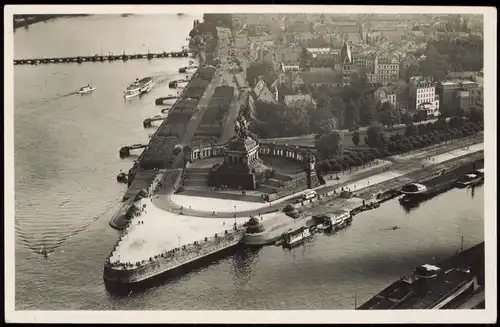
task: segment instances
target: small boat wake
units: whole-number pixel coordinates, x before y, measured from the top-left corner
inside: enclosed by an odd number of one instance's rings
[[[44,98],[39,98],[35,100],[32,100],[15,103],[15,106],[18,107],[18,106],[25,107],[36,106],[48,104],[55,101],[74,95],[79,93],[76,91],[72,91],[74,92],[70,92],[61,94],[57,94],[53,96]]]
[[[116,201],[112,201],[101,213],[92,217],[84,219],[84,225],[76,226],[68,231],[67,226],[72,224],[70,221],[63,221],[55,220],[51,222],[43,221],[37,219],[20,221],[16,217],[15,225],[16,235],[23,245],[35,253],[43,255],[46,258],[53,253],[70,238],[86,230],[94,223],[114,209],[119,201],[117,198]]]
[[[378,229],[381,231],[389,231],[401,229],[401,227],[399,226],[395,226],[388,228]]]

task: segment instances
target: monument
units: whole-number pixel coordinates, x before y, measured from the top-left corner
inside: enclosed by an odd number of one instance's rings
[[[225,187],[242,190],[256,190],[258,183],[263,181],[272,174],[272,170],[265,166],[259,156],[259,146],[258,142],[249,136],[247,123],[244,117],[240,114],[236,120],[234,129],[236,134],[228,143],[223,163],[213,166],[208,181],[209,186],[220,187]]]

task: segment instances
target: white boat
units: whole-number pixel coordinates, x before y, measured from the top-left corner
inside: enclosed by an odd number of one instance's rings
[[[97,89],[89,84],[86,86],[82,87],[79,89],[77,91],[78,94],[88,94]]]
[[[341,209],[339,210],[335,210],[331,211],[318,215],[313,216],[313,219],[320,223],[317,228],[319,230],[326,230],[331,228],[336,229],[341,229],[352,221],[352,216],[350,211]]]
[[[178,80],[177,83],[177,88],[179,89],[183,89],[188,85],[189,81],[187,80]]]
[[[141,79],[137,79],[125,89],[124,93],[124,97],[128,99],[129,98],[135,97],[145,93],[148,93],[153,88],[154,84],[153,78],[151,77],[146,77]]]
[[[186,72],[195,72],[198,68],[198,66],[196,65],[190,65],[186,67]]]
[[[309,229],[309,228],[304,226],[300,228],[290,232],[285,235],[283,245],[286,247],[292,247],[304,241],[308,238],[312,236],[312,234]]]

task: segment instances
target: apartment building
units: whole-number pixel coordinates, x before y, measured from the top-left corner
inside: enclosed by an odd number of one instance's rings
[[[475,106],[474,90],[477,89],[477,82],[470,80],[447,80],[441,82],[437,84],[436,89],[440,99],[440,106],[443,107],[443,105],[451,109],[458,108],[464,109],[466,111]]]
[[[395,58],[389,58],[385,57],[379,58],[377,55],[375,63],[375,70],[374,74],[376,75],[377,82],[386,85],[392,83],[397,82],[399,78],[399,61]]]
[[[438,115],[435,113],[439,111],[439,97],[436,96],[436,88],[435,83],[431,77],[417,76],[409,78],[408,110],[412,111],[419,110],[425,110],[429,112],[427,114]]]

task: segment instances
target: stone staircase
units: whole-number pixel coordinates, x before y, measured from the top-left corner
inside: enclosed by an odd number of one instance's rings
[[[281,189],[282,184],[293,179],[290,176],[282,174],[276,173],[272,176],[272,178],[267,179],[258,187],[258,191],[269,194],[277,192]]]
[[[183,186],[184,188],[197,187],[206,187],[208,182],[209,174],[211,170],[211,168],[210,167],[206,168],[195,168],[187,167],[185,173],[185,177]]]

